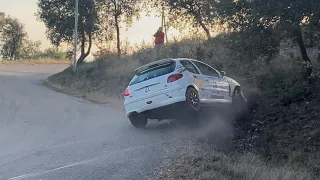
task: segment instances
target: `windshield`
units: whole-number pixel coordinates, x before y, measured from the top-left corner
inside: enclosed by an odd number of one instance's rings
[[[168,74],[174,71],[175,67],[175,62],[173,61],[174,62],[167,63],[163,65],[158,65],[160,64],[153,65],[149,67],[144,71],[135,75],[131,81],[129,85],[133,85],[144,81],[148,80]]]

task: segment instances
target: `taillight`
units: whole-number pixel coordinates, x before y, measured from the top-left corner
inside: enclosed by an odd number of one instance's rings
[[[183,77],[183,74],[172,74],[174,75],[170,75],[167,80],[168,83],[170,83],[180,79]]]
[[[129,89],[126,89],[124,93],[124,96],[129,96],[131,92],[130,91]]]

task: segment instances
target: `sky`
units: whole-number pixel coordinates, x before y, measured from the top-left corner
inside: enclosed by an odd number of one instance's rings
[[[50,42],[47,39],[45,33],[46,29],[45,25],[41,22],[37,20],[36,16],[34,15],[37,11],[37,0],[0,0],[0,12],[4,12],[8,15],[18,18],[25,26],[25,28],[31,40],[36,41],[40,40],[42,43],[42,50],[51,46]],[[124,27],[121,31],[121,37],[123,40],[127,38],[130,43],[140,43],[144,40],[148,43],[152,43],[152,36],[161,24],[161,18],[143,16],[138,22],[134,23],[132,27],[128,29],[128,32]]]

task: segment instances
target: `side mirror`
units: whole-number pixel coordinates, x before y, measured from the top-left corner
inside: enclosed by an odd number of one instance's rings
[[[224,71],[220,71],[220,73],[222,77],[226,76],[226,72]]]

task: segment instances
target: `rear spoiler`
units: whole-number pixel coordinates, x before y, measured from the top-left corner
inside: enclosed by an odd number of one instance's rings
[[[164,60],[161,62],[158,61],[144,65],[139,67],[134,70],[134,73],[137,74],[138,74],[147,70],[148,70],[156,68],[163,66],[169,65],[173,63],[175,61],[171,60],[166,60],[168,59]]]

